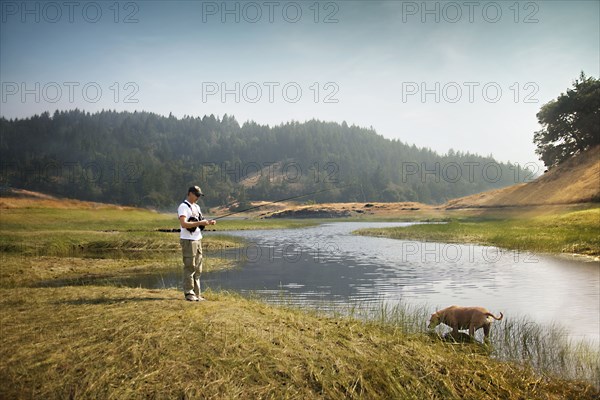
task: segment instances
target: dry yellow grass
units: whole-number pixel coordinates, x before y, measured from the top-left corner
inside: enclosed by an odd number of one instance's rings
[[[38,192],[31,191],[23,189],[11,189],[7,195],[0,197],[0,209],[40,208],[67,209],[107,209],[130,210],[134,210],[135,208],[95,202],[83,201],[72,199],[58,198],[53,196]]]
[[[498,207],[566,204],[590,202],[600,200],[600,145],[575,157],[552,169],[534,181],[515,185],[505,188],[481,193],[449,201],[446,205],[447,208]]]
[[[594,399],[599,393],[586,384],[544,378],[518,366],[491,360],[479,345],[445,343],[423,335],[406,335],[394,327],[341,318],[330,318],[304,312],[271,306],[223,293],[207,293],[208,302],[194,303],[182,301],[180,292],[172,290],[150,290],[92,286],[37,289],[0,289],[0,297],[2,336],[0,340],[0,397],[31,399],[95,398],[99,399],[146,398],[191,398],[244,399],[248,398],[409,399]]]

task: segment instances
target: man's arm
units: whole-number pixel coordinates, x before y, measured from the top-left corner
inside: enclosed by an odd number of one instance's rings
[[[217,221],[213,220],[203,220],[199,221],[189,222],[186,221],[187,217],[184,215],[180,215],[179,218],[181,227],[186,229],[191,228],[202,226],[215,225]]]

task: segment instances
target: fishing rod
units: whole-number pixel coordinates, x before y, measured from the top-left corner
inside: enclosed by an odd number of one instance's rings
[[[255,206],[242,210],[230,213],[214,218],[213,219],[215,220],[227,217],[233,215],[245,212],[256,209],[273,204],[279,203],[285,201],[293,200],[313,195],[322,193],[333,190],[339,189],[343,189],[354,185],[350,184],[341,187],[337,187],[326,189],[324,189],[296,196],[294,196],[274,201],[268,203]]]

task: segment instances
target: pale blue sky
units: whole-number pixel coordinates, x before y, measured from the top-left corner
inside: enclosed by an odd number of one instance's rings
[[[272,125],[292,120],[302,121],[314,118],[375,128],[379,134],[442,152],[453,149],[494,155],[498,160],[525,163],[537,160],[532,142],[533,132],[539,128],[535,116],[541,105],[565,91],[582,70],[598,78],[600,67],[600,12],[599,1],[469,2],[338,1],[174,2],[153,1],[119,2],[110,1],[82,2],[70,10],[61,2],[2,2],[0,39],[1,115],[8,117],[27,117],[39,112],[76,108],[92,111],[104,109],[152,111],[163,115],[192,116],[234,114],[240,123],[249,120]],[[221,88],[230,90],[223,100]]]

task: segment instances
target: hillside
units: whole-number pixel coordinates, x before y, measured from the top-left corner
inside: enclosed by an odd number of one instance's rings
[[[74,199],[62,198],[43,193],[28,190],[11,188],[9,189],[0,190],[0,209],[29,208],[75,209],[105,209],[128,210],[134,210],[134,208],[110,204],[84,201]]]
[[[544,205],[569,204],[600,201],[600,146],[597,146],[551,169],[534,181],[527,183],[521,183],[500,189],[488,191],[452,200],[446,203],[445,208],[450,209],[473,208],[483,208]]]
[[[2,164],[0,184],[79,200],[169,209],[180,202],[190,184],[200,184],[206,194],[203,205],[212,207],[227,205],[237,202],[275,200],[311,193],[315,194],[302,200],[319,203],[338,202],[413,202],[441,204],[451,199],[511,185],[514,166],[483,156],[451,150],[445,155],[381,136],[371,128],[313,120],[301,123],[293,121],[276,126],[260,125],[250,121],[240,125],[233,116],[166,117],[147,112],[124,112],[104,111],[92,114],[77,110],[40,114],[26,119],[8,120],[0,117],[0,157]],[[492,163],[503,178],[497,181],[484,180],[484,171]]]

